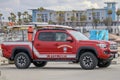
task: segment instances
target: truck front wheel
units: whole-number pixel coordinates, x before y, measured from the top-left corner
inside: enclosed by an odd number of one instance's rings
[[[86,52],[81,55],[79,61],[80,59],[80,64],[82,68],[83,69],[87,69],[88,70],[93,69],[97,66],[98,62],[98,60],[94,54],[90,52]]]
[[[111,61],[99,61],[98,66],[98,67],[103,68],[107,67],[111,65]]]
[[[37,67],[43,67],[48,63],[45,61],[36,61],[32,63]]]
[[[14,59],[15,65],[18,69],[25,69],[29,67],[31,63],[31,61],[29,57],[26,53],[22,52],[21,52],[17,54],[16,55]]]

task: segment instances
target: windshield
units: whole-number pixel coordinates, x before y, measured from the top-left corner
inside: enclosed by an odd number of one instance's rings
[[[70,34],[72,34],[73,37],[77,40],[89,40],[86,36],[81,33],[77,31],[70,31],[69,30]]]

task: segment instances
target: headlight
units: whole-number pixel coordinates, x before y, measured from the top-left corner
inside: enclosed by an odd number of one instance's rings
[[[100,44],[96,45],[99,46],[101,48],[106,48],[108,46],[105,44]]]

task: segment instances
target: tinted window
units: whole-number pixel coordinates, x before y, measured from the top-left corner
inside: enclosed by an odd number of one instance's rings
[[[39,40],[46,41],[55,41],[55,38],[54,33],[50,32],[41,32],[39,35]]]
[[[57,32],[55,36],[56,41],[66,41],[66,40],[68,36],[66,33],[61,32]]]

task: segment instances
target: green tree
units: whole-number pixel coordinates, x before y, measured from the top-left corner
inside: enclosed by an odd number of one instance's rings
[[[1,12],[0,15],[0,21],[2,18],[3,14]]]
[[[92,11],[91,15],[92,13],[92,22],[93,30],[96,26],[95,25],[96,20],[95,16],[96,14],[94,10],[96,9],[94,8],[91,9]]]
[[[1,12],[0,14],[0,23],[2,26],[2,18],[3,14]]]
[[[112,22],[112,18],[108,17],[107,18],[103,20],[103,24],[104,22],[105,26],[108,26],[112,24],[113,23],[110,24],[109,22]]]
[[[98,25],[98,23],[101,21],[99,19],[95,18],[93,21],[95,28],[96,29]]]
[[[107,18],[111,20],[108,20],[108,24],[107,29],[110,30],[111,29],[112,21],[112,16],[111,18],[112,10],[110,8],[107,13],[109,18]]]
[[[38,22],[42,22],[41,15],[42,14],[37,14],[38,18],[37,19]]]
[[[37,20],[38,22],[42,22],[42,14],[40,13],[38,15],[37,13],[38,19]],[[43,7],[41,7],[37,9],[39,10],[37,11],[42,12],[45,10]]]
[[[64,13],[66,12],[62,11],[57,11],[56,14],[58,15],[57,18],[58,24],[63,24],[65,20],[64,17]]]
[[[85,20],[86,22],[87,16],[83,14],[83,15],[80,16],[81,27],[82,26],[84,26],[83,22],[84,24]]]
[[[49,22],[47,23],[52,24],[53,24],[52,19],[51,21],[52,15],[54,13],[51,12],[49,13],[50,17]]]
[[[11,18],[9,15],[8,20],[10,23]]]
[[[28,23],[29,22],[28,18],[28,14],[29,15],[27,11],[23,11],[25,12],[21,15],[23,15],[23,20],[24,24]]]
[[[22,13],[20,12],[17,13],[18,17],[18,23],[20,26],[22,22],[21,17]]]
[[[39,10],[38,11],[42,12],[42,11],[46,10],[42,7],[41,7],[37,9]]]
[[[76,18],[75,13],[76,15],[76,10],[72,10],[72,14],[71,18],[72,26],[76,26],[73,24],[75,24]]]
[[[16,21],[16,15],[15,14],[11,12],[10,14],[11,16],[11,21],[14,22]]]
[[[32,15],[29,14],[28,16],[29,22],[32,22]]]

